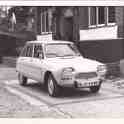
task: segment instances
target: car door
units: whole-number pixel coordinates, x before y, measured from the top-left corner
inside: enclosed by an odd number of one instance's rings
[[[26,69],[27,71],[26,66],[27,60],[26,56],[27,50],[27,46],[27,45],[23,47],[25,48],[23,48],[19,57],[17,61],[16,67],[19,72],[25,75],[26,73]]]
[[[32,61],[32,68],[33,76],[37,81],[41,81],[42,79],[42,75],[43,69],[42,65],[43,67],[43,58],[40,56],[43,56],[43,51],[42,44],[35,44],[34,47],[34,51]]]
[[[24,66],[25,70],[24,70],[26,74],[27,77],[31,77],[32,79],[32,62],[33,48],[33,44],[32,43],[27,45],[26,53],[25,57],[26,56],[24,59]]]

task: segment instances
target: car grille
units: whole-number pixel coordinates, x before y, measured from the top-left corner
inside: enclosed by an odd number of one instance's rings
[[[78,79],[85,79],[97,77],[97,76],[96,72],[90,72],[88,73],[80,73],[76,74],[75,78]]]

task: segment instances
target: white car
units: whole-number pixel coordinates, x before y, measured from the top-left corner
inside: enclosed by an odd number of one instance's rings
[[[50,96],[56,96],[59,94],[61,86],[62,87],[83,88],[90,88],[91,92],[95,93],[99,91],[100,87],[105,75],[106,71],[106,66],[103,64],[94,60],[92,60],[85,58],[81,55],[76,47],[72,42],[64,41],[28,41],[24,47],[18,59],[17,60],[16,69],[18,73],[18,77],[20,85],[26,85],[27,83],[27,78],[32,79],[43,83],[47,86],[48,92]]]

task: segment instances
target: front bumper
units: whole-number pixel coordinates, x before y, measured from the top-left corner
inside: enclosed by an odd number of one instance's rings
[[[96,78],[86,79],[78,79],[72,78],[69,80],[61,80],[60,86],[64,87],[68,87],[81,88],[88,88],[93,86],[97,86],[101,85],[101,84],[103,80],[103,79],[99,77],[94,77]]]
[[[75,88],[88,88],[93,86],[97,86],[101,85],[102,81],[103,80],[99,79],[95,78],[97,79],[93,79],[83,80],[79,80],[74,82],[75,86]]]

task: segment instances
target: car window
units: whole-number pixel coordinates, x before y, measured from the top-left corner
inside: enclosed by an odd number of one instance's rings
[[[21,54],[20,55],[20,56],[25,57],[26,55],[27,47],[25,46],[22,50]]]
[[[64,43],[66,44],[61,43],[63,44],[59,43],[54,43],[56,44],[47,44],[46,46],[46,50],[45,48],[46,52],[45,50],[46,56],[46,57],[51,58],[56,57],[60,57],[75,56],[80,56],[80,54],[77,48],[74,44],[70,44]]]
[[[33,49],[33,44],[31,44],[27,46],[26,51],[26,57],[32,57]]]
[[[39,58],[39,55],[42,54],[43,56],[43,52],[42,45],[40,44],[38,44],[34,46],[34,56],[32,57]]]

